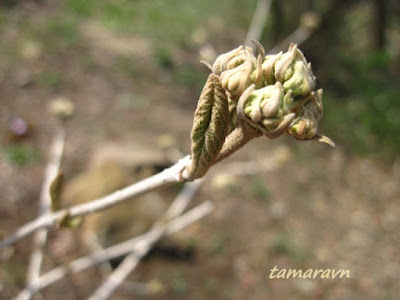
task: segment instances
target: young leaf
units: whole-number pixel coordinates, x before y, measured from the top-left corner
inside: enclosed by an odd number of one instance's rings
[[[71,229],[76,228],[80,226],[82,222],[82,219],[77,217],[71,217],[69,212],[66,212],[65,214],[59,222],[58,225],[59,228],[69,228]]]
[[[205,85],[200,97],[194,118],[193,126],[191,134],[191,142],[192,140],[191,151],[192,163],[189,174],[189,179],[194,179],[202,177],[210,168],[221,149],[228,133],[229,121],[229,110],[227,97],[218,76],[214,74],[210,74]]]
[[[64,177],[62,173],[58,173],[51,183],[49,191],[51,200],[51,210],[54,211],[60,209],[61,205],[61,193],[63,185],[64,179]]]

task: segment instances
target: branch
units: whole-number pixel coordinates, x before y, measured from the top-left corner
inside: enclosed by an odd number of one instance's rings
[[[35,286],[30,287],[30,290],[26,289],[20,292],[20,295],[28,292],[33,293],[38,291],[61,279],[67,275],[77,273],[88,268],[120,256],[135,252],[143,243],[143,241],[148,240],[151,232],[151,231],[126,241],[94,253],[84,257],[79,258],[71,262],[66,266],[59,266],[42,275]],[[212,203],[210,201],[206,201],[181,216],[174,219],[165,225],[165,236],[169,236],[183,229],[189,225],[200,219],[212,211],[213,207]]]
[[[52,226],[67,216],[70,218],[87,215],[110,207],[122,202],[129,198],[152,190],[170,183],[183,181],[181,174],[182,170],[190,163],[190,157],[186,156],[175,164],[159,173],[117,191],[108,195],[89,202],[70,207],[70,208],[60,210],[56,212],[43,215],[19,228],[14,233],[3,240],[0,244],[0,249],[10,245],[34,232],[39,229]]]
[[[81,258],[76,259],[66,266],[59,266],[42,275],[34,285],[26,288],[19,294],[17,299],[24,299],[26,294],[32,294],[48,286],[70,274],[78,273],[86,269],[105,262],[114,258],[122,256],[135,251],[142,241],[147,240],[150,232],[148,232],[139,236]],[[216,170],[212,171],[209,178],[217,176],[223,173],[228,173],[231,175],[247,175],[272,170],[279,166],[282,162],[277,153],[263,160],[250,161],[226,164],[221,171]],[[165,235],[169,236],[181,230],[204,216],[212,210],[212,205],[209,201],[202,204],[183,215],[171,221],[165,225]],[[204,179],[200,179],[186,185],[182,191],[177,197],[181,201],[174,201],[166,212],[167,219],[172,219],[174,215],[179,215],[179,210],[183,211],[186,204],[183,203],[193,196],[189,196],[196,191],[195,187],[200,185]],[[191,188],[185,188],[191,186]]]
[[[148,252],[157,241],[163,237],[165,228],[161,227],[157,227],[150,231],[148,236],[144,239],[138,243],[137,247],[134,252],[125,257],[123,261],[109,276],[102,284],[87,300],[104,300],[109,298],[115,291],[118,287],[133,270],[137,266],[139,262]]]
[[[201,184],[202,180],[188,183],[185,186],[172,203],[162,219],[154,224],[152,229],[146,239],[139,243],[136,251],[128,255],[123,261],[109,276],[103,283],[89,298],[89,300],[103,300],[108,299],[125,279],[136,267],[140,261],[148,252],[156,242],[160,240],[165,234],[166,227],[162,225],[164,221],[176,217],[182,213],[190,202]]]
[[[292,43],[298,44],[299,45],[302,43],[311,36],[312,32],[312,31],[305,27],[301,25],[297,28],[297,29],[280,42],[267,53],[269,54],[273,54],[277,53],[282,50],[288,48],[288,46]]]
[[[65,132],[64,128],[60,128],[54,139],[54,140],[51,146],[50,159],[45,170],[44,180],[39,199],[39,216],[48,213],[50,210],[51,205],[50,186],[52,182],[59,172],[60,167],[65,143]],[[37,231],[33,240],[34,249],[30,259],[27,273],[26,282],[28,290],[30,286],[36,285],[40,275],[40,271],[44,254],[44,248],[47,238],[47,229],[42,229]],[[32,294],[27,293],[22,297],[18,298],[19,300],[30,299]]]
[[[253,16],[245,41],[244,45],[252,47],[254,51],[255,49],[256,51],[255,46],[252,42],[253,40],[260,41],[265,24],[268,16],[272,1],[273,0],[258,0],[257,3]]]
[[[215,164],[221,161],[229,156],[236,151],[244,146],[249,141],[256,137],[262,136],[262,133],[253,128],[249,125],[241,121],[240,125],[232,131],[227,137],[225,142],[219,154],[213,163]]]
[[[291,43],[299,45],[309,38],[312,34],[318,27],[320,23],[320,15],[312,11],[310,11],[303,14],[300,19],[300,24],[296,30],[289,35],[283,40],[269,51],[268,54],[273,54],[277,53],[282,50],[287,49]]]
[[[203,183],[204,179],[199,179],[192,182],[187,183],[174,200],[171,204],[167,211],[166,211],[164,219],[167,221],[177,217],[182,214],[194,196],[201,184]]]

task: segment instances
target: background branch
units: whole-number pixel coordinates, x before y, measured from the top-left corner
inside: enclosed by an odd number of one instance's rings
[[[252,47],[255,52],[256,46],[252,42],[253,40],[260,41],[262,34],[271,6],[272,0],[258,0],[256,6],[250,25],[244,44],[246,46]]]
[[[65,130],[62,126],[58,131],[51,146],[50,159],[45,170],[44,179],[39,199],[39,216],[43,215],[49,212],[51,207],[50,186],[53,180],[55,179],[59,172],[63,154],[65,142]],[[29,287],[36,285],[40,275],[40,272],[44,254],[44,248],[47,238],[47,229],[41,229],[36,232],[33,241],[33,251],[31,255],[27,272],[26,283],[29,291]],[[18,297],[19,300],[30,299],[32,295],[31,293],[25,293]]]
[[[40,276],[35,286],[31,286],[29,291],[26,289],[20,292],[20,295],[29,292],[34,293],[44,288],[61,279],[67,275],[77,273],[91,267],[117,257],[136,251],[144,241],[149,239],[151,230],[146,233],[121,243],[112,246],[84,257],[79,258],[71,262],[67,265],[59,266]],[[189,225],[200,219],[212,211],[213,207],[211,201],[206,201],[182,215],[165,224],[164,235],[169,236],[183,229]]]
[[[309,38],[320,25],[320,15],[312,11],[304,12],[301,18],[300,23],[297,29],[290,34],[284,39],[271,49],[267,54],[275,54],[279,52],[287,49],[291,43],[299,45]]]
[[[185,209],[193,198],[200,185],[203,180],[198,180],[198,181],[187,183],[172,203],[162,219],[154,224],[152,229],[146,239],[137,244],[137,249],[126,257],[123,261],[109,276],[103,283],[89,298],[91,300],[103,300],[108,299],[125,279],[136,267],[140,261],[148,252],[156,242],[160,240],[165,234],[166,227],[162,224],[167,220],[174,218],[181,214]]]
[[[190,157],[186,156],[175,164],[159,173],[117,191],[108,195],[89,202],[70,207],[70,208],[60,210],[56,212],[43,215],[32,221],[22,226],[11,235],[4,239],[0,244],[0,249],[10,245],[34,232],[39,229],[52,226],[66,217],[71,218],[87,215],[110,207],[122,202],[127,199],[152,190],[159,187],[172,183],[182,181],[181,174],[182,170],[190,163]]]
[[[291,43],[293,43],[299,45],[309,38],[312,33],[312,31],[304,26],[300,25],[295,31],[288,35],[285,39],[280,42],[269,51],[268,50],[268,54],[274,54],[278,53],[278,52],[288,48]]]

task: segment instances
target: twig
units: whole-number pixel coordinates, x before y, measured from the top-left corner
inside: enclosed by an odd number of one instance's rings
[[[204,179],[199,179],[192,182],[187,183],[179,193],[168,209],[165,214],[164,220],[167,221],[181,215],[188,205],[193,198],[198,189],[202,183],[203,183]]]
[[[248,32],[245,41],[244,45],[249,46],[256,50],[256,46],[252,42],[253,40],[260,41],[262,34],[269,12],[271,6],[272,0],[258,0]]]
[[[309,38],[311,35],[313,31],[308,28],[304,26],[300,25],[298,28],[278,44],[269,51],[268,54],[275,54],[284,49],[288,48],[288,46],[292,43],[299,45]]]
[[[321,18],[319,14],[313,11],[309,11],[302,14],[300,18],[300,23],[297,29],[293,32],[277,45],[267,53],[269,54],[274,54],[280,51],[285,49],[292,43],[299,45],[309,38],[313,33],[317,29],[321,22]]]
[[[66,266],[59,266],[40,276],[36,286],[32,286],[30,291],[26,290],[21,291],[20,295],[27,292],[36,292],[48,286],[69,274],[77,273],[95,265],[120,256],[136,251],[143,242],[142,241],[147,239],[151,231],[144,234],[126,241],[102,250],[87,256],[79,258],[73,261]],[[165,236],[169,236],[183,229],[189,225],[200,219],[212,211],[213,207],[211,201],[206,201],[184,214],[174,219],[165,225]]]
[[[214,164],[221,161],[229,156],[236,151],[244,146],[249,141],[256,137],[262,136],[262,133],[258,130],[252,127],[246,123],[241,121],[239,126],[234,129],[227,137],[223,146],[220,152],[216,158]]]
[[[140,243],[138,243],[138,247],[136,251],[128,255],[123,261],[109,276],[103,283],[88,299],[91,300],[103,300],[108,299],[125,279],[136,267],[140,261],[148,252],[152,248],[154,244],[164,236],[166,228],[163,224],[164,220],[168,220],[176,217],[182,213],[190,202],[201,184],[202,180],[197,181],[186,184],[182,191],[178,195],[170,206],[165,215],[160,221],[155,223],[147,238]]]
[[[142,240],[138,245],[134,252],[125,257],[123,261],[108,277],[101,285],[87,300],[101,300],[108,299],[115,291],[118,287],[133,270],[137,266],[139,262],[148,252],[152,247],[164,234],[164,227],[158,227],[151,230],[149,234],[146,239]]]
[[[70,208],[70,217],[73,217],[81,215],[85,215],[98,210],[105,209],[128,198],[144,192],[149,188],[149,180],[151,184],[149,190],[170,182],[176,182],[180,181],[177,177],[183,167],[190,164],[190,158],[187,156],[171,167],[158,174],[115,192],[107,196],[85,204],[81,204]],[[55,223],[64,217],[68,210],[66,209],[53,213],[46,214],[28,223],[17,229],[15,233],[3,240],[0,244],[0,249],[8,246],[25,237],[39,229],[52,226]],[[166,177],[169,181],[163,181]],[[238,172],[241,174],[244,172],[240,171]],[[168,173],[162,175],[163,172]],[[157,175],[157,179],[153,178]]]
[[[60,167],[65,143],[65,129],[61,127],[55,137],[51,146],[50,159],[45,170],[44,179],[39,199],[39,216],[49,213],[51,204],[50,189],[50,185],[59,172]],[[35,233],[33,241],[34,248],[29,263],[26,280],[27,287],[36,285],[40,275],[40,271],[44,254],[44,248],[47,238],[47,229],[41,229]],[[16,299],[21,300],[30,299],[33,294],[26,293],[21,297]]]
[[[190,156],[186,156],[175,164],[159,173],[117,191],[108,195],[89,202],[70,207],[70,208],[60,210],[56,212],[43,215],[17,229],[14,233],[3,240],[0,244],[0,249],[10,245],[32,233],[39,229],[49,227],[66,217],[72,218],[89,214],[111,207],[129,198],[152,190],[158,187],[166,185],[170,183],[182,181],[181,174],[182,170],[190,163]]]

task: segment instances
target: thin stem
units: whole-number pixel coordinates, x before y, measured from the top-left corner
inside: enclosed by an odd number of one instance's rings
[[[50,149],[50,159],[45,170],[44,180],[39,198],[39,216],[43,215],[49,212],[51,207],[50,186],[52,182],[59,172],[60,167],[65,143],[65,128],[60,128],[54,139]],[[36,232],[33,241],[34,248],[30,258],[27,274],[26,283],[28,287],[36,285],[40,275],[40,272],[44,254],[44,248],[47,238],[47,229],[41,229]],[[32,294],[26,293],[17,300],[31,299]]]
[[[177,217],[182,214],[192,199],[202,183],[203,183],[204,179],[199,179],[192,182],[187,183],[179,193],[175,199],[169,207],[165,214],[164,220],[167,221]]]
[[[275,54],[279,52],[280,51],[287,49],[291,43],[293,43],[299,45],[301,44],[310,37],[313,32],[312,30],[302,25],[301,25],[283,40],[280,42],[269,51],[268,50],[268,54]]]
[[[102,284],[87,300],[104,300],[109,298],[115,291],[118,287],[132,271],[133,271],[140,261],[148,252],[152,247],[164,234],[164,227],[157,227],[152,230],[147,237],[147,238],[140,242],[134,252],[128,255],[113,273],[111,273],[108,277]]]
[[[214,163],[214,164],[219,162],[226,158],[233,153],[242,147],[251,140],[256,137],[262,136],[262,133],[258,130],[252,127],[244,122],[240,122],[238,127],[235,128],[228,136],[225,141],[224,145]]]
[[[253,40],[260,41],[262,34],[271,6],[272,0],[258,0],[256,6],[251,22],[246,38],[244,45],[252,47],[256,51],[255,46],[252,42]]]
[[[159,187],[175,182],[180,182],[184,180],[181,175],[182,170],[190,163],[190,157],[186,156],[174,165],[157,174],[140,181],[101,198],[52,213],[45,214],[17,229],[14,233],[3,240],[0,244],[0,249],[10,245],[34,232],[39,229],[49,227],[55,224],[67,215],[71,218],[85,215],[100,211],[122,202],[127,199],[152,190]]]

